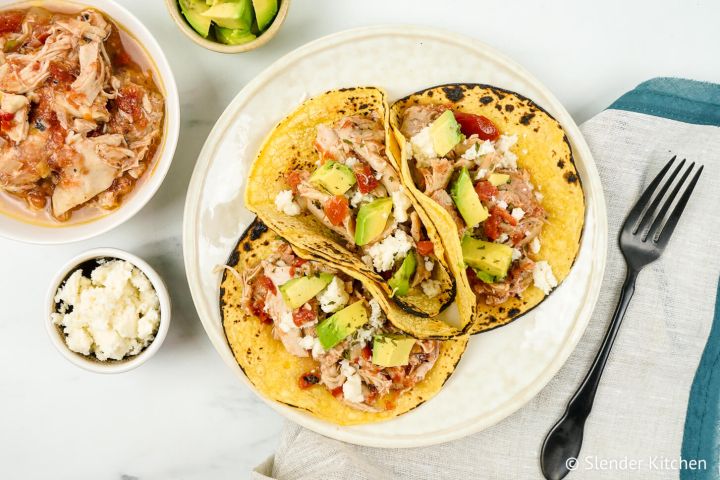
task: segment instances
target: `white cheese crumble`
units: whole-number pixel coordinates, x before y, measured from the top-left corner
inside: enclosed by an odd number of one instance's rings
[[[364,397],[362,393],[362,383],[360,375],[353,369],[353,373],[345,378],[347,378],[342,387],[343,391],[343,395],[346,400],[350,402],[356,403],[360,403],[364,402]]]
[[[71,350],[86,355],[94,354],[101,361],[109,359],[119,360],[129,355],[136,355],[152,341],[158,329],[160,321],[159,300],[156,292],[146,275],[127,261],[113,260],[100,265],[93,270],[90,278],[84,277],[80,269],[76,270],[56,293],[55,302],[60,304],[59,311],[51,314],[52,321],[63,328],[67,345]]]
[[[377,300],[373,298],[369,302],[371,309],[371,313],[369,319],[369,323],[372,328],[378,329],[382,326],[385,320],[383,312]]]
[[[434,263],[430,258],[426,257],[424,257],[424,264],[425,268],[428,272],[432,272],[432,271],[434,268]]]
[[[540,242],[539,237],[535,237],[530,243],[529,247],[530,247],[531,252],[535,254],[539,253],[541,246]]]
[[[519,221],[520,220],[524,217],[525,213],[525,211],[521,208],[517,207],[512,210],[511,214],[515,219]]]
[[[507,209],[508,205],[505,201],[501,200],[499,201],[497,201],[496,204],[499,208],[503,209]]]
[[[305,350],[309,350],[313,349],[315,341],[315,337],[314,337],[310,335],[306,335],[298,341],[298,345],[303,349]]]
[[[488,170],[483,168],[479,168],[481,169],[478,169],[475,179],[476,180],[480,180],[486,177]]]
[[[434,148],[430,128],[428,125],[410,139],[413,154],[416,159],[421,161],[425,160],[429,160],[437,157]]]
[[[398,191],[392,193],[391,196],[393,204],[393,214],[397,222],[400,223],[406,222],[409,218],[407,212],[411,205],[411,202],[409,198],[405,193],[403,187],[401,186]]]
[[[368,203],[373,201],[376,198],[370,193],[364,194],[357,189],[350,198],[350,203],[353,208],[357,208],[361,203],[366,202]]]
[[[276,196],[274,202],[278,210],[290,216],[295,216],[299,214],[301,210],[299,205],[293,200],[293,194],[292,190],[281,190]]]
[[[506,135],[502,134],[495,142],[495,147],[498,152],[502,154],[502,160],[495,166],[499,168],[516,169],[517,167],[517,156],[509,149],[517,143],[517,135]]]
[[[545,261],[536,262],[533,272],[533,277],[534,285],[548,295],[553,288],[557,286],[557,281],[549,264]]]
[[[504,233],[499,236],[497,241],[500,243],[505,243],[508,239],[509,238],[508,234]]]
[[[345,165],[352,169],[353,168],[356,166],[359,161],[356,157],[347,157],[349,158],[345,159]]]
[[[420,285],[425,295],[431,298],[435,297],[441,293],[441,282],[437,280],[427,279],[429,280],[422,281]]]
[[[540,202],[542,201],[544,197],[543,194],[538,191],[535,191],[534,194],[537,200]]]
[[[311,353],[313,358],[316,359],[322,355],[324,355],[326,351],[325,350],[319,340],[319,338],[314,338],[312,347],[312,351]]]
[[[512,251],[511,260],[514,261],[520,259],[522,256],[522,251],[516,248],[513,248]]]
[[[282,332],[287,333],[294,329],[299,328],[295,324],[293,317],[292,312],[288,310],[284,310],[280,315],[278,325],[278,326]]]
[[[368,249],[368,253],[371,257],[373,261],[373,267],[378,272],[383,272],[391,269],[394,265],[395,261],[407,254],[413,246],[411,237],[406,234],[402,229],[396,229],[394,234],[387,237],[383,240],[374,244]]]
[[[348,303],[349,299],[349,295],[345,289],[344,283],[335,275],[332,280],[323,291],[320,292],[316,297],[320,303],[320,307],[323,312],[330,313],[338,311]]]

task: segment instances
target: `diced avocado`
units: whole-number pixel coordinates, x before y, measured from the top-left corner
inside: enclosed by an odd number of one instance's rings
[[[366,245],[378,237],[385,229],[389,217],[392,211],[393,203],[391,197],[383,197],[361,206],[357,215],[356,222],[355,243],[360,246]]]
[[[460,126],[456,120],[451,110],[445,110],[430,126],[430,134],[432,139],[435,152],[438,156],[443,157],[455,147],[459,143],[463,140],[463,136],[461,132]]]
[[[495,277],[481,270],[477,269],[473,269],[477,278],[485,283],[491,284],[497,282],[498,280],[502,280],[502,278]]]
[[[232,29],[238,29],[246,31],[250,30],[253,19],[253,13],[251,0],[236,0],[231,2],[217,3],[202,13],[203,16],[208,18],[214,22],[220,27]]]
[[[360,300],[345,308],[319,323],[316,330],[318,335],[319,342],[325,350],[332,348],[365,324],[368,320],[367,311],[364,300]]]
[[[481,222],[488,218],[488,210],[481,202],[474,188],[467,168],[463,167],[460,174],[451,187],[451,196],[466,224],[471,229]]]
[[[314,275],[301,277],[292,279],[279,287],[282,295],[287,305],[292,309],[298,308],[314,297],[324,289],[333,279],[333,275],[328,273],[320,273]]]
[[[392,296],[402,296],[407,295],[410,287],[410,281],[415,272],[417,265],[417,260],[414,252],[410,251],[403,261],[401,265],[388,282],[389,285],[392,290]]]
[[[229,29],[221,27],[216,27],[215,34],[218,41],[224,44],[231,45],[237,45],[247,43],[257,38],[256,35],[248,31],[240,29]]]
[[[409,362],[409,356],[412,349],[416,342],[416,339],[402,335],[392,334],[384,334],[380,335],[376,335],[373,340],[372,357],[372,363],[379,366],[386,367],[391,367],[407,365]]]
[[[488,177],[488,181],[494,186],[504,185],[510,181],[510,175],[506,174],[496,173],[491,173]]]
[[[258,27],[262,32],[271,24],[277,13],[278,9],[278,0],[252,0]]]
[[[199,34],[207,39],[211,25],[211,19],[202,15],[202,13],[208,10],[208,7],[203,0],[179,0],[179,4],[183,15],[192,28]]]
[[[512,262],[512,248],[507,245],[480,240],[466,235],[462,240],[462,251],[464,262],[471,267],[475,269],[486,273],[496,279],[501,279],[505,277]]]
[[[310,178],[310,182],[317,184],[321,186],[330,193],[334,195],[342,195],[356,183],[356,178],[352,170],[345,165],[333,161],[329,161],[317,168]]]

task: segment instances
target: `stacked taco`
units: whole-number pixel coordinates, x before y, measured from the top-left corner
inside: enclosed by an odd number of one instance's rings
[[[248,175],[244,202],[258,217],[241,238],[223,274],[220,297],[224,328],[235,357],[251,382],[265,396],[341,425],[364,423],[390,418],[408,411],[436,394],[455,368],[467,344],[467,336],[503,325],[537,305],[567,276],[578,250],[584,215],[584,197],[569,144],[559,123],[533,102],[517,94],[493,87],[471,84],[437,86],[411,95],[388,107],[383,90],[373,87],[343,88],[309,99],[276,126],[266,139]]]

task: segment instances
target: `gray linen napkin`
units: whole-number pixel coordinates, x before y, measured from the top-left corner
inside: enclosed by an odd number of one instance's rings
[[[705,171],[664,256],[641,273],[635,295],[607,365],[587,427],[577,472],[571,478],[596,479],[654,479],[677,478],[689,390],[712,323],[720,260],[720,129],[707,105],[707,87],[719,98],[720,87],[672,79],[655,79],[642,85],[580,127],[592,151],[601,176],[607,202],[610,246],[600,299],[584,337],[564,367],[539,395],[522,409],[492,428],[461,440],[427,448],[387,450],[350,445],[323,437],[288,422],[276,454],[253,472],[253,479],[303,480],[308,479],[353,480],[482,478],[487,479],[541,479],[538,456],[544,436],[564,410],[565,404],[587,371],[613,312],[626,269],[617,245],[617,233],[630,207],[650,180],[673,155],[706,164]]]

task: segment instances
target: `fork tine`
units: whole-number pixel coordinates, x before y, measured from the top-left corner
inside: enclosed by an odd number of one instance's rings
[[[629,227],[634,227],[642,212],[652,196],[653,193],[664,176],[675,160],[677,156],[673,156],[667,164],[662,169],[648,186],[629,213],[622,228]],[[635,233],[634,229],[632,233]]]
[[[632,233],[635,234],[639,232],[642,234],[645,227],[654,219],[657,208],[671,185],[684,165],[686,160],[684,158],[677,166],[673,172],[662,186],[649,207],[648,208],[645,213],[639,224],[634,228]]]
[[[660,232],[657,240],[654,240],[660,249],[664,249],[673,233],[673,232],[694,189],[705,166],[701,165],[697,172],[696,172],[682,196],[676,205],[667,221]]]
[[[647,239],[653,239],[660,230],[660,227],[664,218],[670,207],[676,198],[679,192],[693,168],[695,164],[693,162],[683,174],[664,203],[660,211],[654,219],[645,236],[641,237],[644,243]]]

